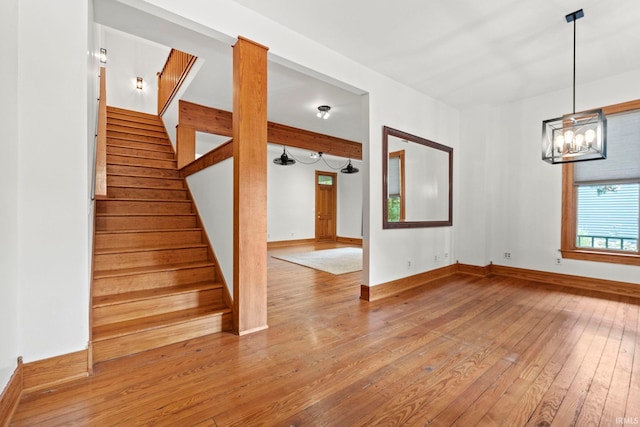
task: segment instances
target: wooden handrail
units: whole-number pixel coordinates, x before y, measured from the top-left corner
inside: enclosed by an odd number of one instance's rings
[[[162,71],[158,75],[158,115],[162,115],[175,95],[191,69],[197,58],[190,54],[172,48]]]
[[[107,121],[106,86],[106,68],[100,67],[100,80],[98,114],[97,136],[95,162],[95,183],[94,194],[96,198],[105,198],[107,195],[107,173],[106,160]]]

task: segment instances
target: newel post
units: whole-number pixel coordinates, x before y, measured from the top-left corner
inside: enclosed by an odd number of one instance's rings
[[[235,332],[241,335],[261,330],[267,328],[267,203],[267,48],[240,36],[233,48],[233,120],[234,198],[234,326]]]

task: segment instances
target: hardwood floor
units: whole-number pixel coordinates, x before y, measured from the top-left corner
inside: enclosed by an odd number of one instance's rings
[[[359,272],[335,276],[269,257],[268,330],[240,337],[225,332],[99,364],[93,376],[50,391],[23,396],[11,426],[99,425],[216,426],[242,425],[295,426],[407,425],[514,426],[628,425],[640,423],[640,374],[639,301],[626,297],[611,297],[512,278],[457,276],[373,304],[359,299]],[[272,249],[270,253],[309,250],[312,246]]]

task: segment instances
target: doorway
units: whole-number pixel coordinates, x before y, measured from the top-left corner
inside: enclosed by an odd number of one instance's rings
[[[331,172],[315,171],[315,211],[316,215],[315,224],[315,238],[316,242],[327,241],[336,241],[337,203],[337,174]]]

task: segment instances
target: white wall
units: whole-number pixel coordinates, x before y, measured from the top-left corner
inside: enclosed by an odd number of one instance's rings
[[[26,362],[75,351],[86,348],[88,339],[89,273],[88,250],[88,156],[87,103],[88,4],[86,0],[71,0],[61,3],[42,0],[19,0],[18,12],[17,104],[16,112],[18,145],[17,180],[18,189],[17,220],[18,239],[17,258],[19,289],[18,305],[20,350]]]
[[[156,73],[161,71],[170,52],[170,48],[104,26],[104,32],[103,47],[107,49],[108,60],[106,65],[107,71],[107,97],[108,105],[157,115],[157,78]],[[138,90],[135,86],[137,76],[143,77],[143,90]]]
[[[267,241],[283,241],[315,238],[315,171],[320,171],[337,173],[337,236],[362,238],[362,174],[343,174],[329,167],[322,161],[312,164],[297,163],[286,167],[274,164],[272,160],[282,154],[282,146],[270,144],[267,157]],[[307,162],[312,162],[306,151],[289,149],[295,157]],[[334,168],[344,165],[348,160],[328,157],[327,162]],[[362,161],[352,161],[353,166],[362,170]]]
[[[17,358],[20,354],[19,345],[19,280],[17,247],[18,243],[18,145],[19,129],[17,123],[18,117],[16,107],[18,103],[18,18],[19,0],[8,0],[0,2],[0,55],[3,59],[0,63],[0,132],[0,145],[2,154],[0,160],[0,309],[0,394],[6,385],[17,365]]]
[[[188,177],[187,181],[202,221],[221,268],[231,296],[233,296],[233,159],[230,158]]]
[[[468,187],[469,191],[479,188],[480,193],[487,194],[490,236],[488,258],[497,264],[546,271],[635,283],[640,283],[640,267],[562,259],[562,265],[555,264],[560,244],[561,214],[561,167],[541,161],[541,122],[545,119],[559,116],[571,109],[571,91],[568,89],[492,109],[490,113],[486,134],[491,143],[486,156],[485,171],[486,181],[492,192],[483,191],[483,183]],[[585,85],[576,88],[578,110],[595,108],[640,98],[640,70]],[[485,261],[480,253],[466,252],[461,262]],[[462,210],[470,211],[482,204],[478,199],[471,199],[469,204],[462,202]],[[464,134],[463,147],[470,147],[475,141],[470,134]],[[457,236],[456,244],[462,247],[464,236]],[[504,260],[504,252],[511,252],[511,260]],[[465,162],[473,167],[473,159],[467,158]],[[462,117],[469,118],[470,114],[465,113]]]
[[[363,223],[362,219],[363,209],[363,197],[362,172],[364,168],[362,161],[356,161],[352,160],[352,165],[361,171],[356,174],[346,174],[338,173],[338,203],[337,234],[340,237],[344,237],[361,239],[363,235]]]

